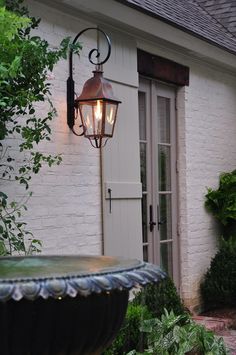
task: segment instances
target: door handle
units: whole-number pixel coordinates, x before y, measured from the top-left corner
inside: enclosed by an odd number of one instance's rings
[[[156,224],[157,223],[153,221],[153,207],[151,204],[149,207],[149,228],[151,232],[153,231],[154,227]]]
[[[108,188],[109,200],[109,212],[111,215],[112,211],[112,199],[111,195],[112,191],[111,188]]]

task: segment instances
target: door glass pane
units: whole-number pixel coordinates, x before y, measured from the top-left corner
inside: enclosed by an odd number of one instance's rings
[[[159,143],[170,143],[170,99],[168,98],[158,96],[157,99],[157,113],[159,120]]]
[[[140,171],[142,187],[143,194],[142,199],[142,232],[143,254],[143,260],[148,262],[148,252],[149,248],[148,239],[148,223],[147,218],[148,220],[147,207],[147,188],[148,190],[147,181],[147,142],[146,119],[146,92],[138,92],[139,112],[139,128],[140,150]]]
[[[138,93],[139,111],[139,130],[140,140],[146,140],[146,96],[144,92],[140,92]]]
[[[165,146],[159,145],[158,148],[158,157],[159,177],[159,190],[162,191],[170,191],[171,189],[171,163],[170,148],[169,146]]]
[[[172,242],[168,242],[170,243],[162,243],[161,246],[160,250],[161,260],[161,268],[168,273],[168,275],[172,277],[173,275],[172,258]]]
[[[147,146],[146,143],[140,143],[140,162],[141,176],[142,190],[145,191],[147,190],[147,180],[146,163],[146,150]]]
[[[159,220],[160,240],[163,240],[172,239],[172,230],[171,211],[171,195],[169,194],[160,194],[159,197]]]
[[[148,247],[149,246],[145,245],[143,247],[143,261],[148,262]]]
[[[143,195],[142,202],[142,231],[143,239],[143,243],[146,243],[147,241],[147,196],[145,195]]]

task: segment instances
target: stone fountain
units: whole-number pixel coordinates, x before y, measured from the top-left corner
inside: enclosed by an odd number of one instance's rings
[[[35,256],[31,257],[8,257],[0,258],[0,355],[99,355],[111,343],[118,331],[124,319],[128,303],[129,291],[133,288],[156,282],[166,276],[157,266],[135,260],[128,260],[109,257],[81,256]]]

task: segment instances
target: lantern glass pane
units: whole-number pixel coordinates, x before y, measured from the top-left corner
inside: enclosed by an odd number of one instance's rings
[[[87,104],[81,103],[79,106],[82,122],[84,128],[84,132],[85,136],[90,136],[94,134],[93,123],[93,116],[92,107],[90,104],[86,103]]]
[[[106,106],[105,121],[105,135],[108,136],[112,136],[113,134],[114,126],[116,118],[117,108],[118,105],[114,103],[106,102]]]
[[[89,104],[92,104],[93,118],[94,130],[94,134],[95,136],[99,136],[102,134],[102,130],[103,112],[103,102],[100,100],[95,100],[97,101],[93,101]]]

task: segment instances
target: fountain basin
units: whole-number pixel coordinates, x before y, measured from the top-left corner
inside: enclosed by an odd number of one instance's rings
[[[128,304],[129,290],[138,286],[144,286],[149,283],[157,282],[166,276],[157,266],[135,260],[128,260],[109,257],[83,256],[35,256],[33,257],[8,257],[0,258],[0,328],[1,340],[0,351],[1,355],[92,355],[99,354],[111,343],[123,322]]]

